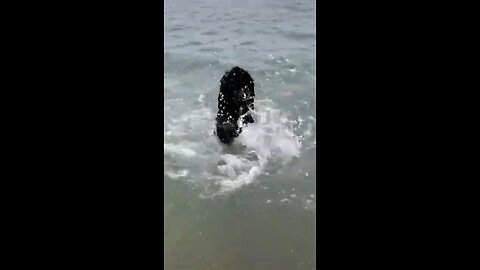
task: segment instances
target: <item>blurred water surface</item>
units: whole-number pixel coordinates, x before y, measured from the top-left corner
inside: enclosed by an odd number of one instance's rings
[[[164,204],[165,268],[170,270],[183,269],[315,269],[316,154],[316,61],[315,0],[249,0],[243,1],[223,0],[166,0],[164,4],[164,90],[164,176],[165,198]],[[233,147],[223,147],[213,135],[219,81],[224,72],[236,65],[246,69],[255,80],[256,102],[256,123],[246,128]]]

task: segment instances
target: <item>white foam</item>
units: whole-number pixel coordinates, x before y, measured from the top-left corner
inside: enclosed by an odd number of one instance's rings
[[[223,163],[217,167],[221,176],[216,178],[220,193],[226,193],[234,191],[252,183],[262,174],[268,174],[267,167],[267,163],[280,161],[285,164],[295,157],[299,157],[301,148],[299,138],[295,136],[290,125],[293,121],[288,120],[287,116],[282,114],[280,110],[274,108],[274,103],[270,100],[257,100],[256,105],[259,109],[255,112],[251,112],[256,122],[242,127],[243,131],[237,139],[235,143],[245,147],[244,152],[236,155],[225,154],[221,156]],[[242,126],[240,119],[238,124]]]
[[[169,153],[171,154],[183,156],[188,158],[192,158],[196,156],[197,154],[196,152],[186,147],[179,145],[175,145],[167,143],[164,143],[164,153]]]
[[[316,205],[313,200],[307,199],[304,202],[304,209],[314,211],[316,210]]]
[[[175,179],[182,178],[187,176],[189,172],[188,170],[180,170],[177,172],[166,172],[166,173],[170,178]]]
[[[301,152],[301,143],[299,139],[294,133],[292,127],[295,121],[289,120],[287,116],[280,111],[271,100],[256,100],[257,111],[251,112],[256,122],[242,127],[243,131],[231,146],[222,146],[213,134],[214,122],[214,114],[211,109],[205,107],[183,113],[171,118],[166,126],[165,134],[168,141],[164,143],[164,154],[170,157],[169,161],[176,166],[177,172],[168,174],[171,178],[186,178],[186,174],[180,172],[188,169],[191,180],[203,188],[202,197],[212,197],[231,193],[258,181],[261,175],[269,175],[270,163],[286,164],[294,158],[299,157]]]

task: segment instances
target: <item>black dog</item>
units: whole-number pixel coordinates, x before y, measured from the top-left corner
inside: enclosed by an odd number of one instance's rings
[[[250,110],[254,110],[254,99],[255,95],[254,90],[254,81],[248,72],[238,67],[234,67],[233,69],[225,73],[220,82],[221,84],[218,99],[218,111],[216,121],[216,133],[220,141],[226,144],[230,144],[242,131],[240,127],[238,127],[238,119],[243,116],[243,124],[254,123],[253,117],[249,114],[245,114]]]

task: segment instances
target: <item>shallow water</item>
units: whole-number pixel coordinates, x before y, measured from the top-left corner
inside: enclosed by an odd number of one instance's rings
[[[273,0],[222,1],[166,0],[164,12],[164,71],[164,159],[164,185],[165,189],[164,216],[164,241],[165,269],[315,269],[316,161],[316,108],[315,1]],[[224,72],[236,64],[250,72],[255,81],[256,103],[255,124],[249,125],[231,147],[221,146],[213,133],[214,129],[219,81]]]

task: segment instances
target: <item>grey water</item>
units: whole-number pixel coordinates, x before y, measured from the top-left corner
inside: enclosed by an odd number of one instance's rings
[[[164,265],[167,270],[224,269],[315,269],[316,165],[316,54],[315,1],[309,0],[165,0],[164,5],[164,221]],[[249,71],[255,81],[256,102],[255,123],[246,127],[234,145],[227,147],[220,144],[214,134],[217,99],[220,79],[224,72],[237,65]]]

